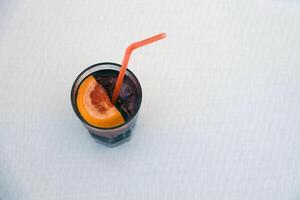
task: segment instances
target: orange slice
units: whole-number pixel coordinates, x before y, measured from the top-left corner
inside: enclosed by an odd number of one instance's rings
[[[108,96],[106,91],[96,80],[92,75],[88,76],[81,84],[78,90],[77,101],[77,106],[80,113],[83,118],[89,123],[95,126],[102,128],[109,128],[117,126],[123,124],[125,121],[121,114],[117,109],[111,102]]]

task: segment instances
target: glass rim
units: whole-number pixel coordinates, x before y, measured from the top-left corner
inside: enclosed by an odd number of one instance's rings
[[[73,98],[73,94],[76,86],[76,82],[77,82],[79,78],[81,78],[84,73],[93,68],[102,65],[112,65],[121,68],[121,65],[117,63],[111,62],[100,62],[102,63],[97,63],[90,66],[85,69],[77,76],[72,85],[70,98],[71,96],[71,102],[73,110],[77,116],[84,124],[96,129],[103,130],[114,130],[122,127],[130,123],[131,123],[131,121],[135,119],[139,111],[142,101],[142,88],[139,81],[133,72],[127,68],[126,71],[127,72],[131,75],[133,76],[137,83],[138,90],[140,90],[140,100],[136,108],[136,111],[132,117],[124,123],[110,128],[103,128],[95,126],[89,123],[82,117],[77,108],[76,101],[76,95],[77,91],[75,91],[75,94]],[[83,79],[79,84],[77,90],[79,89],[81,83],[90,75],[95,72],[92,72],[83,78]],[[73,100],[74,97],[74,102]]]

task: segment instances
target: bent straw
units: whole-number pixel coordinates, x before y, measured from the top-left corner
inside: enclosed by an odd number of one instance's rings
[[[125,52],[124,58],[123,59],[122,64],[118,77],[113,93],[112,99],[112,103],[115,104],[117,99],[119,95],[120,90],[123,82],[124,76],[126,71],[130,56],[133,50],[140,47],[154,42],[164,38],[166,37],[166,35],[165,33],[161,33],[159,34],[154,36],[134,43],[128,46]]]

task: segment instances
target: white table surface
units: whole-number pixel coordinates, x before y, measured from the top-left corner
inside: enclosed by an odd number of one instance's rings
[[[222,1],[212,0],[192,1],[178,0],[158,1],[78,0],[38,0],[0,0],[0,200],[67,200],[98,199],[105,200],[178,199],[229,200],[300,200],[300,0],[258,0],[246,1],[240,0]],[[75,115],[70,104],[70,88],[75,78],[84,68],[97,62],[110,61],[120,63],[125,49],[130,43],[164,31],[169,38],[135,51],[128,66],[139,78],[143,88],[143,101],[138,123],[131,141],[115,148],[111,148],[95,143]]]

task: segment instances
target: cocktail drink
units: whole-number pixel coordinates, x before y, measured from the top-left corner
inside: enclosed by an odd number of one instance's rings
[[[166,33],[162,33],[146,39],[132,44],[127,48],[121,65],[114,63],[99,63],[91,66],[86,69],[76,78],[71,91],[71,100],[73,108],[79,118],[87,128],[92,137],[101,142],[110,146],[114,146],[128,140],[131,134],[131,130],[135,125],[142,100],[142,90],[139,82],[135,75],[129,70],[127,68],[130,56],[133,50],[140,47],[151,43],[166,37]]]
[[[98,141],[106,144],[110,146],[114,146],[129,139],[133,127],[137,119],[138,113],[142,100],[142,90],[139,82],[135,75],[131,71],[127,69],[125,75],[121,89],[115,105],[112,104],[111,99],[121,65],[114,63],[99,63],[87,68],[78,76],[73,85],[71,93],[71,100],[74,111],[87,128],[91,135],[93,137]]]

